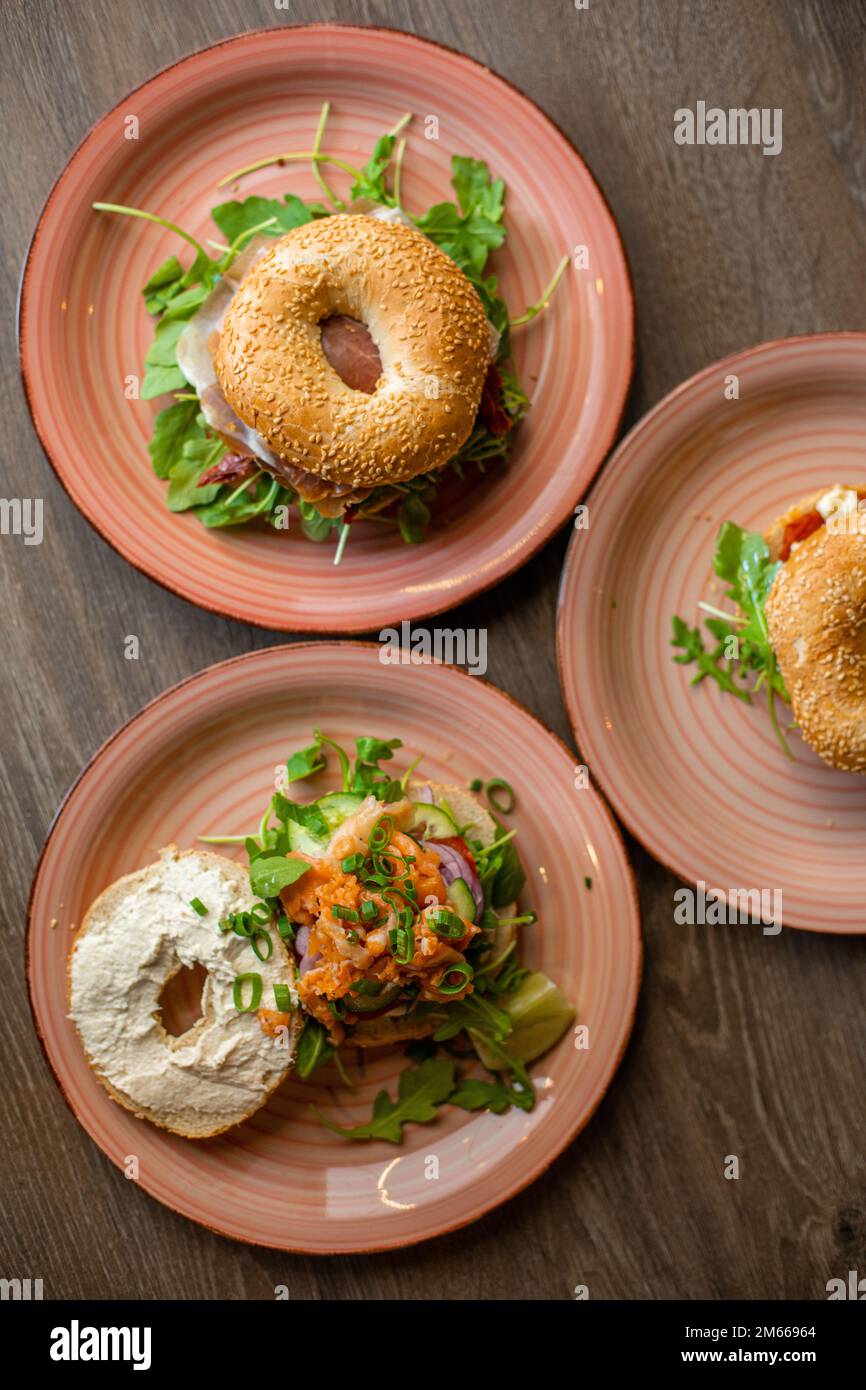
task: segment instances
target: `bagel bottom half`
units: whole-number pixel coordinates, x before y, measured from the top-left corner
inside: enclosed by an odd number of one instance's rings
[[[431,1036],[447,1015],[447,1006],[421,1005],[413,1014],[404,1017],[386,1014],[369,1020],[363,1020],[354,1026],[346,1039],[346,1046],[381,1047]],[[453,812],[459,825],[467,827],[468,838],[478,840],[485,846],[493,843],[499,832],[491,815],[470,792],[457,785],[414,782],[410,784],[410,794],[416,798],[421,786],[429,786],[436,802],[446,801]],[[516,936],[517,928],[513,925],[498,927],[492,943],[496,958],[504,952]],[[501,909],[501,915],[506,918],[515,915],[515,903]]]
[[[247,939],[219,929],[218,922],[231,912],[249,911],[255,903],[244,868],[216,854],[169,847],[154,864],[122,878],[106,889],[90,907],[76,936],[68,965],[69,1009],[92,1070],[114,1100],[139,1117],[190,1139],[216,1135],[248,1118],[263,1105],[291,1068],[302,1024],[299,1010],[283,1016],[282,1032],[266,1033],[257,1011],[239,1012],[234,1001],[234,983],[238,974],[257,973],[262,979],[261,1006],[275,1008],[273,984],[291,985],[295,968],[278,933],[269,931],[274,947],[268,961],[257,960]],[[184,967],[197,966],[207,971],[201,998],[201,1017],[176,1038],[163,1025],[160,1000],[165,985]],[[207,911],[200,916],[191,905],[195,898]]]

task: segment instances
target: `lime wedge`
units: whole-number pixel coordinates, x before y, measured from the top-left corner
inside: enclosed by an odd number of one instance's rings
[[[534,972],[525,979],[518,989],[496,1001],[497,1006],[507,1011],[512,1016],[513,1032],[502,1044],[510,1055],[521,1062],[528,1063],[543,1055],[563,1036],[573,1022],[576,1012],[556,984],[541,972]],[[483,1041],[473,1037],[477,1053],[483,1064],[491,1070],[503,1069],[501,1059],[495,1058],[485,1047]]]

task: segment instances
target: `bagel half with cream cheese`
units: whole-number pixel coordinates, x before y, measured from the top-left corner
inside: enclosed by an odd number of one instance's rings
[[[866,489],[847,485],[821,491],[797,504],[774,523],[765,534],[771,557],[781,562],[765,605],[768,633],[790,696],[794,716],[804,740],[831,766],[851,772],[866,773],[866,516],[860,504],[866,496]]]
[[[297,1010],[279,1016],[283,1029],[267,1031],[258,1010],[239,1012],[234,1000],[235,977],[253,972],[262,978],[261,1005],[274,1010],[274,984],[293,986],[294,966],[278,933],[270,930],[273,952],[265,962],[255,957],[248,939],[218,928],[227,914],[248,911],[255,905],[246,870],[219,855],[170,847],[151,865],[116,881],[93,902],[77,934],[68,965],[69,1009],[92,1070],[114,1100],[139,1117],[189,1139],[214,1136],[246,1120],[263,1105],[291,1068],[303,1022]],[[160,997],[167,982],[182,968],[197,965],[207,971],[201,998],[202,1016],[185,1032],[174,1038],[162,1024]],[[195,899],[207,910],[202,916],[191,905]]]

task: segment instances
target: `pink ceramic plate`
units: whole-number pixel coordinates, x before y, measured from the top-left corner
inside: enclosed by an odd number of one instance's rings
[[[866,481],[866,335],[840,333],[767,343],[711,366],[676,389],[648,414],[620,445],[588,500],[590,528],[575,532],[563,574],[558,626],[561,679],[579,747],[621,818],[652,853],[688,881],[723,890],[734,888],[780,890],[784,924],[823,931],[866,931],[866,778],[830,770],[793,732],[789,739],[797,761],[788,763],[775,740],[763,699],[748,707],[708,681],[691,688],[693,669],[672,662],[671,615],[680,614],[692,625],[700,622],[699,600],[720,603],[722,586],[711,571],[718,525],[728,518],[759,532],[788,506],[829,483]]]
[[[391,1248],[433,1236],[476,1219],[535,1179],[586,1124],[615,1073],[631,1028],[640,975],[641,945],[635,892],[623,845],[601,797],[574,788],[573,755],[525,710],[489,684],[446,666],[385,667],[373,645],[331,642],[266,649],[210,668],[153,701],[98,752],[66,799],[51,830],[34,882],[29,915],[29,983],[35,1020],[51,1065],[74,1113],[114,1163],[137,1154],[143,1188],[172,1208],[224,1234],[265,1245],[319,1253]],[[274,770],[291,749],[307,744],[313,722],[344,743],[363,733],[402,738],[401,769],[423,751],[423,772],[442,781],[506,774],[518,792],[515,824],[528,881],[522,901],[538,910],[541,925],[526,932],[522,956],[557,980],[588,1028],[589,1048],[577,1051],[571,1033],[532,1068],[539,1094],[535,1110],[498,1116],[447,1109],[433,1125],[409,1127],[402,1145],[351,1143],[326,1130],[309,1111],[312,1100],[343,1125],[369,1118],[375,1093],[384,1085],[393,1092],[404,1061],[400,1052],[368,1057],[355,1092],[289,1080],[251,1121],[217,1140],[188,1142],[160,1131],[114,1104],[90,1073],[66,1009],[66,965],[73,929],[96,894],[116,877],[145,864],[168,842],[193,847],[199,834],[242,833],[256,825],[272,789]],[[437,1180],[424,1176],[431,1153],[440,1160]],[[315,784],[324,790],[338,781],[331,769]]]
[[[613,440],[631,375],[633,349],[632,297],[625,260],[613,218],[583,161],[556,127],[516,88],[463,55],[409,35],[385,30],[323,25],[246,34],[185,58],[135,91],[99,122],[74,155],[48,199],[25,268],[21,308],[21,361],[31,412],[44,449],[73,502],[111,545],[141,571],[199,606],[280,631],[361,632],[443,611],[490,586],[524,563],[568,517]],[[408,548],[389,527],[367,523],[353,534],[340,571],[333,568],[333,545],[316,546],[296,532],[206,531],[191,515],[171,515],[165,505],[166,486],[152,474],[146,446],[159,403],[126,399],[125,378],[139,373],[153,331],[139,289],[169,253],[185,254],[184,242],[158,226],[91,212],[93,200],[127,204],[158,212],[201,238],[219,236],[208,210],[227,197],[295,191],[307,199],[321,196],[306,164],[267,169],[243,179],[239,195],[215,187],[223,175],[268,154],[310,148],[324,99],[333,105],[326,146],[352,162],[364,162],[376,138],[409,109],[417,113],[405,158],[404,201],[413,212],[450,197],[450,157],[455,152],[482,158],[507,182],[509,239],[495,266],[513,314],[537,299],[563,254],[587,246],[588,269],[571,268],[549,312],[516,334],[518,368],[534,402],[508,469],[493,470],[447,511],[436,534],[424,545]],[[123,138],[131,115],[138,120],[138,140]]]

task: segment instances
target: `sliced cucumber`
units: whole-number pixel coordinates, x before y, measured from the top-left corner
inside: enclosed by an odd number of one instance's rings
[[[473,924],[476,918],[476,903],[468,884],[461,876],[447,886],[446,895],[449,902],[460,916]]]
[[[557,1043],[573,1022],[576,1012],[557,986],[543,972],[534,972],[527,977],[516,991],[497,1000],[496,1005],[510,1013],[513,1023],[513,1031],[502,1045],[511,1056],[524,1063],[529,1063],[541,1056]],[[483,1064],[491,1070],[503,1069],[503,1063],[486,1050],[482,1041],[473,1037],[477,1053]]]
[[[343,792],[332,792],[320,798],[317,805],[328,826],[333,831],[362,805],[364,798],[359,794]]]
[[[343,1002],[347,1011],[356,1014],[381,1011],[393,1004],[401,992],[402,986],[398,983],[380,985],[379,989],[369,992],[358,989],[354,992],[351,990],[343,996]],[[369,985],[375,982],[362,979],[358,985]]]
[[[294,821],[288,821],[288,837],[290,850],[315,858],[321,857],[327,849],[327,843],[313,836],[305,827]]]
[[[434,840],[448,839],[458,835],[458,828],[450,816],[440,807],[432,804],[420,802],[413,802],[413,807],[415,814],[415,826],[425,825],[425,838]]]

